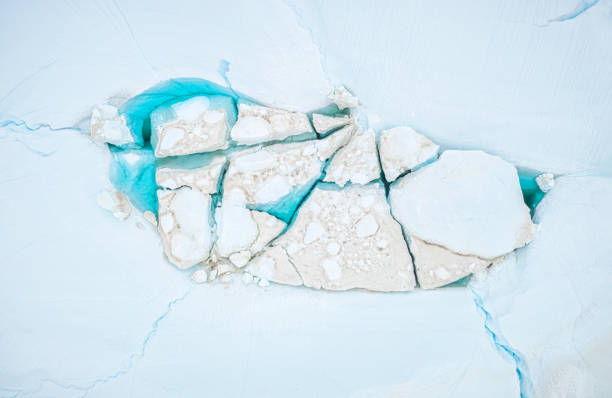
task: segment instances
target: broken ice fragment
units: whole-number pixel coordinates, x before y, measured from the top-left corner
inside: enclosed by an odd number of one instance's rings
[[[342,187],[349,182],[355,184],[366,184],[380,177],[380,169],[376,149],[375,135],[372,129],[364,133],[359,130],[347,145],[340,149],[337,154],[333,157],[326,171],[325,182],[332,182]]]
[[[397,179],[399,175],[420,165],[436,156],[440,147],[428,139],[411,128],[402,126],[382,131],[380,135],[379,150],[381,162],[385,177],[389,183]]]
[[[536,227],[531,221],[529,209],[524,202],[515,167],[498,157],[487,154],[481,151],[452,151],[444,151],[439,160],[413,173],[408,174],[392,184],[390,192],[390,202],[394,216],[402,225],[406,233],[431,243],[440,245],[458,254],[472,255],[487,259],[492,259],[503,255],[530,242],[535,235]]]
[[[157,220],[155,214],[150,211],[144,211],[143,213],[143,217],[151,224],[155,226],[157,226]]]
[[[353,108],[357,107],[359,103],[358,98],[352,95],[344,86],[340,86],[333,91],[328,97],[337,105],[340,110],[347,108]]]
[[[125,117],[119,114],[117,107],[107,104],[97,106],[93,109],[90,124],[90,130],[91,138],[94,142],[103,143],[108,143],[119,146],[134,143],[134,139],[127,125]]]
[[[296,143],[278,144],[265,147],[259,147],[235,153],[231,156],[229,166],[225,176],[223,187],[225,196],[228,200],[237,201],[257,210],[276,210],[272,214],[287,222],[295,208],[312,185],[319,179],[326,160],[337,150],[348,141],[352,133],[352,128],[340,130],[321,140],[314,140]]]
[[[551,190],[554,186],[554,175],[549,173],[544,173],[536,177],[536,182],[538,186],[542,192],[547,192]]]
[[[230,132],[231,139],[239,144],[249,145],[271,141],[279,141],[291,136],[300,136],[306,134],[308,138],[315,138],[309,121],[307,115],[301,113],[288,111],[285,110],[241,103],[239,106],[238,120]]]
[[[294,265],[306,286],[334,290],[343,290],[361,288],[378,291],[398,291],[414,289],[415,283],[411,258],[399,224],[392,218],[385,196],[384,188],[379,183],[366,186],[353,186],[342,189],[334,189],[323,186],[317,186],[311,195],[302,206],[291,228],[274,242],[272,247],[264,250],[262,256],[269,255],[273,251],[278,263],[283,261]],[[286,259],[282,256],[285,251]]]
[[[131,212],[132,207],[128,200],[126,196],[119,192],[113,191],[104,190],[98,194],[97,200],[98,204],[104,209],[110,211],[114,217],[120,220],[124,220],[128,218]]]
[[[190,187],[182,187],[175,190],[158,190],[159,206],[159,223],[158,227],[165,253],[169,260],[180,269],[186,269],[207,259],[212,245],[211,212],[211,196]]]
[[[285,229],[286,224],[272,215],[248,209],[242,204],[228,200],[216,209],[215,216],[218,238],[214,248],[216,256],[229,259],[232,264],[239,268],[247,264],[251,257],[259,251]]]
[[[303,283],[301,278],[292,264],[285,250],[279,246],[267,247],[261,255],[253,259],[248,265],[246,269],[250,274],[257,276],[266,280],[281,284],[296,286],[301,286]]]
[[[149,147],[134,149],[123,149],[113,146],[109,146],[111,157],[111,162],[109,170],[109,179],[116,189],[126,195],[132,204],[141,211],[149,211],[155,214],[157,213],[157,203],[155,175],[155,159],[152,149]]]
[[[200,269],[195,271],[194,271],[191,276],[192,280],[196,283],[200,284],[204,283],[208,281],[208,274],[206,270]]]
[[[312,116],[313,125],[315,129],[315,131],[321,135],[324,135],[334,129],[341,127],[350,123],[351,122],[351,118],[347,116],[341,117],[333,117],[321,114],[314,113]]]
[[[158,185],[163,188],[170,189],[175,189],[184,186],[190,186],[199,190],[204,193],[216,193],[218,181],[226,161],[226,156],[217,156],[210,161],[210,163],[205,166],[193,169],[160,168],[156,172],[156,180]]]
[[[444,286],[461,279],[468,275],[475,273],[484,269],[494,262],[501,261],[502,257],[492,260],[480,258],[475,256],[463,255],[455,253],[441,246],[428,243],[414,236],[409,236],[409,246],[414,259],[414,263],[418,281],[421,288],[428,289]]]
[[[162,157],[214,151],[214,150],[227,148],[229,127],[235,122],[236,118],[233,99],[227,96],[219,95],[197,96],[170,104],[161,105],[151,113],[151,141],[157,157]]]

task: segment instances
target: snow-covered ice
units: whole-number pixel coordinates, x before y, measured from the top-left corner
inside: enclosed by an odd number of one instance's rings
[[[530,242],[535,237],[536,227],[531,221],[529,209],[524,203],[515,167],[498,157],[487,154],[481,151],[462,151],[450,150],[442,153],[439,160],[413,173],[408,174],[398,180],[391,186],[390,199],[393,214],[402,225],[406,232],[430,243],[440,245],[458,254],[472,255],[487,259],[492,259],[503,255]]]

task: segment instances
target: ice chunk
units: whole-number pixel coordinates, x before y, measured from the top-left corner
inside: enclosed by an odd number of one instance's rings
[[[333,157],[327,170],[324,181],[335,183],[340,186],[344,186],[348,182],[356,184],[364,184],[380,178],[380,168],[376,148],[375,135],[372,129],[364,133],[358,130],[349,143],[344,147]]]
[[[285,250],[279,246],[273,246],[266,249],[261,255],[254,258],[247,266],[246,270],[251,274],[268,281],[295,286],[299,286],[303,284],[302,280],[295,268],[292,264]]]
[[[190,169],[161,168],[156,171],[156,180],[158,185],[163,188],[170,189],[175,189],[184,186],[190,186],[199,190],[204,193],[217,193],[217,189],[218,181],[226,161],[226,156],[217,156],[211,160],[209,164],[200,168]]]
[[[163,104],[151,113],[151,141],[154,148],[156,157],[163,157],[213,151],[219,149],[228,148],[228,133],[230,125],[234,122],[236,117],[233,99],[227,96],[219,95],[205,96],[201,95],[167,105]]]
[[[94,142],[103,143],[108,143],[119,146],[134,143],[134,139],[127,125],[126,119],[123,115],[119,115],[118,109],[112,105],[106,104],[97,106],[93,109],[90,122],[90,137]]]
[[[261,106],[241,103],[239,106],[239,111],[238,120],[231,131],[231,138],[239,144],[244,144],[248,145],[272,141],[283,140],[288,137],[295,136],[313,132],[308,118],[305,114]]]
[[[268,210],[286,222],[286,214],[292,215],[294,209],[309,189],[320,177],[325,161],[349,139],[353,129],[343,129],[323,139],[296,143],[279,144],[251,149],[235,153],[231,156],[229,166],[224,179],[224,191],[226,199],[234,201],[241,201],[250,206],[256,206],[258,210]]]
[[[211,212],[211,196],[190,187],[182,187],[175,190],[158,190],[159,208],[159,223],[158,228],[165,253],[169,260],[180,269],[186,269],[207,259],[212,245]]]
[[[418,133],[413,128],[401,126],[386,130],[383,130],[380,134],[379,151],[382,167],[387,181],[391,182],[397,179],[399,175],[418,166],[423,163],[436,156],[440,147],[424,136]]]
[[[215,250],[220,257],[228,257],[233,253],[249,248],[258,236],[258,229],[257,225],[251,216],[250,210],[240,204],[227,202],[216,209],[215,218],[217,225],[217,229],[218,239],[215,245]]]
[[[208,281],[208,273],[207,271],[203,269],[199,269],[199,270],[194,271],[191,276],[192,279],[195,283],[200,284],[204,283]]]
[[[124,220],[128,218],[131,212],[132,207],[128,200],[126,196],[119,192],[113,191],[104,190],[98,194],[97,200],[98,204],[104,209],[110,211],[114,217],[120,220]]]
[[[232,264],[239,268],[247,264],[251,257],[261,250],[267,244],[284,230],[286,224],[270,214],[248,209],[240,203],[227,200],[216,209],[215,216],[218,237],[214,250],[217,257],[229,259]]]
[[[357,107],[359,103],[358,98],[352,95],[343,85],[337,88],[328,96],[338,107],[341,110],[348,108],[353,108]]]
[[[544,173],[536,177],[536,182],[538,186],[542,192],[547,192],[551,190],[554,186],[554,175],[549,173]]]
[[[516,169],[510,164],[498,157],[487,154],[481,151],[444,151],[439,160],[415,172],[398,179],[390,188],[390,202],[394,216],[402,225],[406,233],[431,243],[443,246],[458,254],[472,255],[487,259],[493,259],[524,245],[533,239],[537,227],[531,221],[529,209],[524,203]]]
[[[399,224],[392,218],[385,196],[384,187],[378,184],[364,186],[353,186],[342,189],[331,189],[327,187],[316,187],[311,195],[302,206],[295,221],[289,230],[274,242],[272,248],[266,248],[263,253],[268,256],[271,252],[296,267],[306,286],[334,290],[343,290],[361,288],[378,291],[395,291],[410,290],[415,287],[415,282],[411,258]]]
[[[322,135],[336,128],[341,127],[350,123],[351,122],[351,118],[347,116],[343,117],[333,117],[315,113],[312,116],[313,125],[316,132]]]
[[[473,273],[475,273],[484,269],[494,262],[502,261],[503,257],[492,260],[479,258],[475,256],[463,255],[455,253],[441,246],[428,243],[414,236],[409,236],[409,246],[414,259],[414,263],[418,281],[421,288],[429,289],[447,285]]]

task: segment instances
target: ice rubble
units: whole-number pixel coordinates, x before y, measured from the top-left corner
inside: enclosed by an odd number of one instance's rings
[[[116,154],[116,187],[126,189],[128,199],[148,203],[137,207],[155,213],[165,256],[181,270],[198,265],[192,277],[199,284],[219,277],[229,281],[233,272],[248,273],[244,278],[266,287],[269,282],[331,290],[363,289],[379,291],[397,291],[444,286],[482,270],[533,239],[536,231],[523,197],[516,168],[500,158],[480,151],[445,150],[438,159],[439,146],[410,127],[402,126],[382,131],[363,130],[350,115],[333,112],[306,114],[258,105],[209,85],[190,82],[196,87],[206,87],[205,93],[193,92],[188,99],[171,90],[171,101],[147,104],[151,121],[151,147],[147,147],[146,132],[130,132],[130,136],[144,136],[144,148],[110,146]],[[329,95],[337,109],[355,108],[359,101],[342,86]],[[552,186],[552,178],[545,174],[536,178],[542,192]],[[101,141],[100,128],[92,129],[92,140]],[[96,110],[92,116],[92,126],[99,125],[100,112]],[[157,203],[143,200],[156,190]],[[119,144],[111,135],[108,144]],[[160,84],[162,91],[174,85]],[[135,119],[129,112],[120,117]],[[139,109],[143,127],[147,123]],[[150,183],[153,169],[156,181]],[[118,115],[108,111],[111,119]]]

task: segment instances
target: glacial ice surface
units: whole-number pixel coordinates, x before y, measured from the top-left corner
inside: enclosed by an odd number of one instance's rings
[[[4,4],[0,16],[6,39],[0,43],[4,61],[0,75],[0,203],[2,247],[0,329],[0,396],[149,397],[159,395],[201,396],[203,389],[212,396],[371,396],[448,396],[455,397],[610,396],[610,341],[609,240],[612,113],[608,111],[612,92],[610,2],[565,0],[546,4],[429,2],[381,3],[272,1],[265,7],[253,2],[215,3],[215,8],[191,1],[169,11],[167,3],[154,0],[144,5],[132,2]],[[333,293],[279,286],[266,290],[250,285],[192,287],[191,279],[169,266],[161,254],[157,232],[135,210],[123,224],[95,203],[101,189],[112,189],[107,180],[110,153],[77,133],[93,107],[109,98],[125,99],[160,81],[184,75],[230,82],[234,90],[251,94],[269,106],[306,112],[325,106],[324,96],[340,81],[357,94],[375,131],[399,125],[410,125],[444,148],[479,149],[498,155],[525,170],[548,171],[556,176],[555,188],[533,209],[541,231],[535,241],[492,269],[478,285],[396,294],[377,294],[359,291]],[[227,16],[240,10],[240,24],[227,25]],[[224,74],[216,77],[220,63]]]

